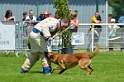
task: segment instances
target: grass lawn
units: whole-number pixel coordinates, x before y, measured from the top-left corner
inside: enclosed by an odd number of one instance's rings
[[[19,57],[14,56],[13,53],[10,53],[10,55],[5,55],[5,53],[0,53],[0,82],[123,82],[124,80],[124,52],[100,52],[97,56],[92,59],[92,63],[91,65],[94,69],[94,70],[91,75],[87,76],[85,71],[79,68],[79,66],[77,66],[71,69],[69,69],[62,74],[58,75],[57,73],[60,71],[56,71],[51,75],[44,75],[42,72],[41,62],[39,61],[35,64],[33,68],[27,73],[23,74],[20,73],[20,70],[21,66],[26,58],[26,56],[25,58],[21,52],[19,55]],[[52,67],[54,67],[57,65],[53,64],[52,63]]]

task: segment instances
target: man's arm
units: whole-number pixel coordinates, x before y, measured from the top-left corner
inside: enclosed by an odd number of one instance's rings
[[[95,18],[97,17],[93,17],[92,19],[92,23],[96,23],[97,24],[101,22]]]

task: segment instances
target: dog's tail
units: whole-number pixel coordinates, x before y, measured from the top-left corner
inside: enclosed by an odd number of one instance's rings
[[[92,55],[90,55],[90,58],[93,58],[95,55],[96,57],[96,55],[99,51],[99,44],[96,44],[96,48]]]

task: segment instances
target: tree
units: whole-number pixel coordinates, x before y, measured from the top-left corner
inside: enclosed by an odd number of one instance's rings
[[[118,20],[119,17],[123,15],[124,15],[124,0],[109,0],[109,2],[108,0],[109,4],[113,9],[113,17]]]
[[[70,20],[71,19],[71,15],[69,10],[68,1],[69,0],[54,0],[54,8],[58,9],[57,10],[56,12],[57,12],[60,19],[63,18],[68,18]],[[72,33],[70,30],[68,30],[62,34],[62,46],[67,47],[72,47],[71,41]],[[66,28],[63,28],[59,30],[63,30]]]

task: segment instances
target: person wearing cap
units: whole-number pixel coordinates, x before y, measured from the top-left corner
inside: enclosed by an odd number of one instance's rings
[[[37,21],[41,21],[45,19],[46,17],[45,16],[45,12],[41,12],[40,14],[41,15],[37,17]]]
[[[51,14],[48,10],[47,12],[46,10],[45,15],[46,18],[51,16]]]
[[[109,25],[108,28],[109,34],[109,38],[114,38],[116,34],[116,29],[120,28],[117,26],[118,25]],[[109,40],[109,51],[113,51],[114,41],[115,40]],[[113,18],[111,20],[111,23],[113,24],[117,21]]]
[[[34,65],[36,62],[37,61],[41,58],[42,60],[43,73],[46,74],[50,74],[51,72],[51,63],[48,57],[48,52],[52,52],[52,50],[47,46],[50,46],[49,41],[52,41],[53,40],[52,36],[55,35],[60,28],[67,27],[69,22],[70,21],[66,18],[60,19],[59,20],[52,17],[49,17],[45,19],[36,24],[32,30],[29,35],[29,39],[31,46],[31,53],[26,59],[23,65],[22,64],[21,73],[25,73],[29,71]]]

